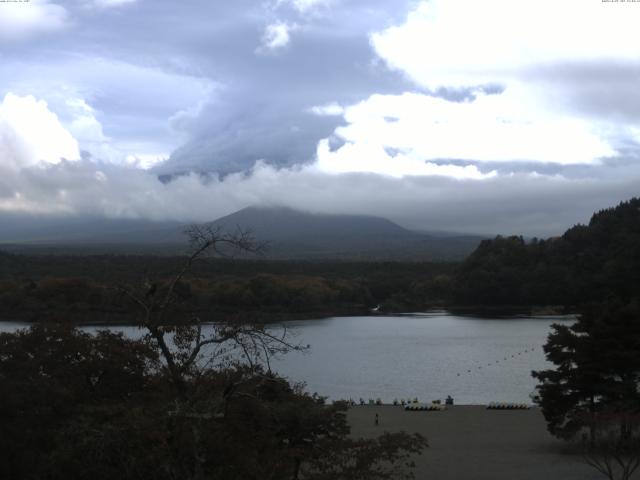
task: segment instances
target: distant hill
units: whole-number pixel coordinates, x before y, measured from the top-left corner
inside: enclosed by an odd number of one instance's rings
[[[184,242],[184,236],[182,232],[184,226],[181,222],[163,221],[155,221],[140,219],[112,219],[101,217],[89,217],[85,216],[75,217],[20,216],[9,214],[0,214],[0,244],[34,244],[61,245],[90,243],[116,244],[127,243],[163,243]]]
[[[577,225],[567,230],[562,236],[545,240],[534,239],[526,242],[522,237],[501,237],[483,241],[461,266],[456,276],[453,294],[454,303],[465,305],[578,305],[586,302],[602,300],[612,296],[627,300],[640,295],[640,198],[634,198],[615,207],[596,212],[592,217],[588,225]]]
[[[284,207],[271,207],[267,208],[253,207],[248,207],[211,223],[228,230],[240,226],[250,226],[257,237],[272,240],[284,240],[288,241],[305,240],[344,240],[361,239],[365,237],[391,239],[414,238],[417,234],[381,217],[348,215],[336,215],[308,213]]]
[[[249,227],[257,239],[269,242],[267,255],[273,258],[307,258],[382,259],[423,260],[431,259],[456,260],[465,258],[478,244],[483,237],[462,235],[452,236],[431,235],[408,230],[382,217],[351,215],[319,214],[304,212],[282,207],[249,207],[217,220],[211,224],[227,230]]]
[[[280,207],[249,207],[214,221],[208,225],[228,231],[250,229],[257,240],[268,242],[267,258],[346,259],[453,260],[464,259],[478,244],[483,237],[466,235],[430,234],[411,231],[383,218],[371,216],[316,214]],[[0,242],[18,244],[13,250],[35,249],[57,251],[63,246],[66,254],[71,249],[85,249],[92,252],[130,249],[139,252],[145,248],[174,252],[185,247],[186,238],[183,232],[187,225],[174,222],[158,222],[129,220],[77,219],[64,222],[35,225],[31,222],[18,228],[0,230]]]

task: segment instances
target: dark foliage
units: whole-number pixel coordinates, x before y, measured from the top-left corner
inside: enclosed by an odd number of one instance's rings
[[[0,335],[0,384],[7,392],[0,404],[0,472],[2,478],[43,480],[120,478],[124,480],[287,479],[309,478],[371,479],[412,478],[410,455],[419,453],[427,444],[421,436],[401,433],[368,440],[350,439],[345,414],[346,404],[325,405],[322,397],[310,396],[269,371],[270,356],[304,348],[288,341],[286,327],[278,331],[236,318],[206,326],[194,307],[194,269],[208,252],[223,254],[233,250],[255,251],[257,245],[246,232],[227,233],[206,226],[189,229],[191,252],[174,273],[161,279],[149,277],[136,285],[118,285],[113,287],[128,304],[143,335],[139,342],[102,331],[94,337],[68,326],[44,323],[22,332]],[[62,304],[73,304],[84,296],[79,285],[71,282],[76,287],[61,291]],[[270,288],[269,282],[258,282],[257,291]]]
[[[0,384],[2,388],[0,399],[0,450],[2,457],[0,464],[0,478],[27,478],[50,470],[49,457],[59,446],[56,434],[68,426],[69,422],[94,409],[112,409],[123,403],[140,401],[151,380],[150,374],[157,361],[155,352],[143,344],[126,339],[117,334],[102,331],[93,337],[66,326],[46,324],[32,327],[29,331],[0,335]]]
[[[91,336],[65,326],[46,324],[16,333],[0,335],[0,383],[4,390],[0,402],[0,477],[15,479],[142,480],[199,479],[373,479],[412,478],[410,456],[419,453],[427,443],[418,435],[386,434],[377,439],[365,440],[351,438],[345,416],[346,404],[326,405],[322,398],[304,393],[301,388],[261,369],[244,367],[200,370],[199,375],[187,377],[189,396],[181,399],[179,409],[175,390],[148,342],[127,340],[119,335],[104,332]]]
[[[542,240],[525,241],[522,237],[500,237],[482,242],[478,248],[461,266],[455,278],[452,295],[454,304],[465,305],[553,305],[576,306],[591,301],[604,300],[612,295],[627,301],[640,291],[640,198],[634,198],[615,207],[595,213],[587,226],[578,225],[568,230],[561,237]]]
[[[596,429],[603,412],[624,412],[630,415],[640,413],[640,394],[637,389],[640,382],[640,305],[636,299],[629,303],[611,300],[603,304],[586,307],[576,323],[571,326],[555,325],[544,348],[549,361],[555,365],[555,369],[532,373],[539,381],[540,403],[551,433],[562,438],[573,438],[577,433],[587,431],[593,442],[597,439]],[[625,426],[621,425],[620,434],[624,436]]]
[[[230,314],[242,314],[255,320],[267,321],[287,317],[299,318],[343,314],[366,314],[371,307],[382,304],[385,311],[417,309],[443,305],[449,293],[453,264],[419,263],[314,262],[233,260],[204,258],[193,269],[194,277],[184,280],[178,285],[183,301],[176,308],[196,312],[206,320],[218,320]],[[134,322],[135,305],[122,295],[120,287],[147,284],[147,293],[166,284],[185,261],[183,257],[121,256],[92,256],[76,257],[11,255],[0,253],[0,319],[37,321],[48,320],[103,323]]]
[[[583,458],[585,462],[610,480],[630,480],[635,472],[640,466],[640,414],[637,408],[631,408],[618,405],[614,405],[600,411],[591,421],[591,426],[594,433],[592,439],[583,439]]]

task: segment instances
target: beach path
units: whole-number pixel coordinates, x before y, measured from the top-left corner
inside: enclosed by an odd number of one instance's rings
[[[410,433],[419,432],[428,439],[430,447],[415,459],[417,480],[599,480],[605,478],[591,467],[583,463],[580,455],[570,454],[565,443],[557,440],[547,432],[544,419],[539,409],[519,410],[488,410],[483,406],[453,406],[442,412],[410,412],[394,406],[356,406],[348,411],[348,420],[352,428],[352,435],[366,438],[376,436],[385,431],[394,432],[403,430]],[[379,425],[374,425],[375,413],[379,414]]]

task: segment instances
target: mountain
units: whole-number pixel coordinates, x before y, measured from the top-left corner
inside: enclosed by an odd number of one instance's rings
[[[318,214],[299,211],[282,207],[249,207],[206,224],[228,232],[248,228],[259,242],[268,242],[266,256],[270,258],[395,259],[416,260],[439,259],[445,260],[462,259],[476,247],[482,238],[477,236],[430,234],[408,230],[384,218],[371,216]],[[0,243],[20,244],[20,248],[41,249],[45,248],[86,249],[93,252],[129,249],[138,252],[149,247],[155,254],[159,250],[174,252],[184,248],[187,240],[183,232],[187,225],[176,222],[156,222],[140,220],[117,220],[86,218],[54,222],[47,220],[40,222],[3,222],[3,227],[0,231]]]
[[[408,230],[387,219],[373,216],[307,213],[284,207],[249,207],[215,221],[211,225],[229,231],[239,228],[249,228],[256,239],[268,242],[267,256],[274,258],[329,258],[360,259],[398,259],[411,260],[444,259],[448,260],[464,258],[476,247],[482,238],[474,236],[445,236],[431,235]]]
[[[249,207],[212,222],[213,226],[219,226],[227,230],[238,227],[250,227],[257,237],[269,240],[347,240],[360,239],[364,237],[391,239],[415,237],[417,234],[381,217],[348,215],[337,215],[308,213],[284,207],[271,207],[267,208]]]

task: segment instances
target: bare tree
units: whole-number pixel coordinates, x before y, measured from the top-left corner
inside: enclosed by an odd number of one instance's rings
[[[587,438],[586,433],[583,442],[583,458],[586,463],[601,473],[610,480],[629,480],[640,465],[640,415],[636,406],[624,406],[609,407],[589,419],[591,430],[597,432],[593,438]]]
[[[292,343],[284,326],[276,330],[261,324],[248,323],[241,318],[231,318],[219,323],[203,325],[201,318],[187,309],[176,308],[183,304],[181,289],[186,278],[192,274],[196,262],[211,254],[228,257],[248,253],[260,253],[265,246],[256,241],[249,231],[238,228],[235,232],[228,233],[220,229],[207,226],[192,226],[185,232],[189,238],[190,250],[181,268],[172,277],[158,280],[147,279],[142,286],[135,288],[121,286],[119,290],[139,307],[138,325],[147,332],[145,338],[153,346],[158,349],[175,392],[175,406],[171,416],[189,420],[193,444],[191,476],[195,480],[204,478],[203,467],[207,460],[206,453],[200,445],[201,432],[200,421],[223,418],[227,403],[236,393],[241,395],[238,383],[247,376],[229,377],[231,383],[215,398],[209,398],[204,402],[198,397],[199,379],[212,369],[243,365],[258,375],[265,370],[270,373],[270,360],[274,355],[307,348]],[[264,375],[265,381],[270,381],[271,375]]]
[[[139,309],[138,325],[146,331],[145,340],[159,352],[166,375],[171,385],[166,409],[160,408],[165,422],[169,425],[165,451],[171,456],[171,461],[161,462],[171,479],[203,480],[216,471],[236,477],[246,467],[251,474],[245,478],[359,478],[412,478],[412,457],[428,445],[420,434],[386,433],[378,439],[350,439],[344,401],[326,406],[322,397],[304,394],[301,386],[294,386],[271,372],[270,360],[274,355],[309,348],[293,344],[285,327],[276,329],[235,318],[213,324],[206,324],[183,303],[186,277],[194,273],[194,264],[209,253],[226,256],[260,252],[262,248],[248,232],[240,229],[231,234],[210,227],[192,227],[187,231],[190,241],[190,251],[179,271],[170,277],[153,281],[149,279],[137,288],[121,286],[121,290]],[[248,467],[242,466],[243,458],[226,458],[253,442],[247,435],[249,431],[257,435],[257,458],[248,459]]]

